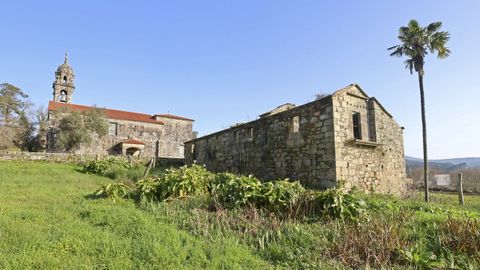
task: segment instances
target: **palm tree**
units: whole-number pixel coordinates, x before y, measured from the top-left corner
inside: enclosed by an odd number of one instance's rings
[[[424,87],[423,82],[425,57],[429,52],[432,54],[436,53],[438,58],[445,58],[450,54],[450,50],[445,46],[449,38],[449,33],[445,31],[439,31],[442,24],[441,22],[434,22],[425,27],[421,27],[416,20],[410,20],[407,26],[400,27],[398,39],[401,41],[401,44],[388,48],[391,52],[390,56],[394,56],[401,57],[405,55],[407,58],[405,61],[405,68],[409,69],[411,74],[413,74],[413,69],[418,75],[421,103],[422,126],[423,136],[423,146],[424,166],[423,170],[425,195],[425,201],[429,203],[428,180],[427,134],[426,127],[425,106]]]

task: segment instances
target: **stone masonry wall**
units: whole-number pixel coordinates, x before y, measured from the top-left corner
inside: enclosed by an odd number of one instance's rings
[[[105,158],[108,157],[105,155],[82,154],[64,153],[56,153],[34,152],[18,152],[0,151],[0,161],[43,161],[63,163],[76,163]],[[151,159],[139,157],[131,157],[134,162],[147,162]],[[129,157],[125,156],[118,156],[115,158],[124,160],[129,161]]]
[[[222,172],[226,171],[243,174],[252,174],[260,178],[270,180],[285,178],[300,180],[306,184],[324,187],[331,187],[335,185],[335,152],[333,140],[333,115],[330,97],[322,100],[312,102],[280,113],[264,117],[257,120],[206,136],[186,143],[185,152],[186,164],[198,163],[204,165],[211,171]],[[298,132],[295,132],[295,121],[294,117],[298,117]]]
[[[291,109],[190,141],[185,144],[185,164],[197,163],[204,165],[211,171],[222,172],[226,171],[243,174],[252,174],[260,178],[271,180],[288,177],[310,185],[321,187],[334,187],[340,181],[344,181],[347,188],[357,187],[364,191],[401,194],[405,191],[406,182],[402,129],[378,101],[367,96],[358,85],[350,85],[328,97]],[[360,113],[361,139],[354,139],[352,112]],[[299,132],[294,132],[297,125]],[[294,121],[298,116],[298,124]]]
[[[335,140],[336,172],[337,180],[343,180],[348,188],[355,186],[362,190],[379,192],[400,194],[405,190],[406,178],[403,144],[403,130],[375,99],[368,98],[364,93],[355,86],[351,86],[348,90],[339,92],[333,96]],[[362,140],[354,140],[352,112],[360,112]]]
[[[81,147],[76,153],[81,154],[119,155],[122,153],[118,144],[130,138],[146,143],[140,155],[144,157],[154,157],[183,158],[184,148],[184,142],[193,139],[192,126],[192,122],[190,121],[162,118],[161,121],[165,123],[164,125],[158,124],[131,121],[114,119],[106,119],[110,123],[117,123],[117,135],[112,135],[108,134],[102,137],[94,135],[94,139],[91,145]],[[51,145],[55,142],[50,141]]]

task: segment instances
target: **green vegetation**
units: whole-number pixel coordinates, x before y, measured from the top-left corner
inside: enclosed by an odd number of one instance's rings
[[[146,168],[140,164],[132,164],[124,160],[111,157],[105,159],[89,161],[82,165],[82,172],[89,174],[96,174],[107,177],[112,179],[126,181],[136,181],[140,179],[143,175]]]
[[[264,262],[248,248],[240,244],[232,237],[213,240],[195,237],[171,224],[144,211],[139,210],[132,201],[117,200],[114,204],[111,200],[94,200],[88,195],[102,184],[113,183],[109,179],[94,175],[82,174],[72,166],[59,164],[0,162],[0,254],[0,269],[194,269],[212,268],[216,269],[268,268],[268,264]]]
[[[91,136],[95,135],[100,137],[105,136],[108,132],[108,123],[101,109],[95,109],[80,113],[80,112],[66,110],[57,112],[54,117],[54,121],[58,121],[57,127],[55,131],[57,138],[55,147],[65,151],[69,151],[73,152],[78,149],[83,145],[87,145],[91,144],[94,138]]]
[[[51,268],[166,269],[204,268],[215,269],[354,269],[369,267],[374,268],[433,269],[437,268],[476,269],[480,263],[480,196],[466,196],[466,206],[460,206],[455,195],[433,194],[430,205],[422,202],[420,198],[402,199],[384,195],[365,195],[334,190],[319,192],[305,190],[297,183],[286,180],[275,182],[260,182],[253,177],[238,176],[231,174],[212,174],[199,166],[161,171],[157,176],[137,181],[116,181],[96,175],[81,173],[75,166],[41,163],[14,163],[0,162],[0,177],[2,184],[0,191],[0,268],[13,269],[31,268],[40,269]]]

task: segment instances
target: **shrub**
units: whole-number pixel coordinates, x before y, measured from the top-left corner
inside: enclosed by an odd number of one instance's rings
[[[260,204],[270,210],[275,211],[280,211],[284,210],[289,206],[295,205],[304,193],[306,191],[298,181],[294,182],[290,182],[288,179],[275,181],[263,183],[261,191]]]
[[[164,200],[172,197],[175,198],[183,197],[187,196],[204,195],[208,194],[209,187],[209,183],[213,177],[214,174],[206,170],[203,166],[194,165],[190,167],[184,166],[177,169],[173,168],[171,169],[167,169],[165,173],[160,177],[159,182],[160,182],[157,190],[159,199]]]
[[[118,198],[122,198],[129,197],[132,190],[133,189],[129,186],[125,184],[121,183],[110,183],[105,185],[104,185],[99,189],[95,192],[95,196],[100,197],[107,198],[111,198],[115,201]]]
[[[117,166],[125,169],[129,169],[130,168],[130,164],[128,162],[118,159],[111,157],[106,159],[87,161],[83,166],[83,170],[82,170],[84,173],[88,173],[102,175],[106,176],[105,175],[109,169],[113,166]]]
[[[251,176],[239,176],[229,173],[222,173],[216,175],[211,186],[211,194],[217,206],[228,208],[234,208],[249,205],[256,205],[262,196],[262,184],[258,179]]]
[[[146,178],[139,180],[136,184],[136,192],[140,201],[144,202],[148,202],[159,201],[160,199],[157,194],[158,192],[157,190],[160,184],[159,178]]]
[[[137,192],[140,199],[150,201],[163,201],[172,198],[180,198],[190,196],[203,196],[208,194],[210,182],[214,175],[201,166],[195,165],[190,167],[185,166],[178,168],[167,169],[164,173],[158,177],[143,179],[137,182]]]
[[[328,216],[332,218],[337,218],[351,220],[356,221],[360,215],[360,214],[364,213],[366,208],[366,204],[363,200],[356,197],[354,193],[350,192],[348,193],[342,190],[338,189],[330,189],[319,193],[314,196],[314,204],[316,208],[320,210],[323,216]]]

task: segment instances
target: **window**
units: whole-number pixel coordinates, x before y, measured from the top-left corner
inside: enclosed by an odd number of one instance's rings
[[[67,102],[67,91],[65,90],[61,90],[60,92],[59,101],[62,102]]]
[[[356,112],[353,112],[352,114],[353,132],[354,138],[360,140],[362,139],[361,128],[361,120],[360,113]]]
[[[300,126],[299,120],[299,116],[294,116],[292,119],[292,132],[294,133],[298,133],[299,131],[299,124]]]
[[[118,126],[117,123],[115,123],[111,122],[110,124],[109,122],[109,135],[117,135],[118,130]]]
[[[66,84],[67,82],[67,78],[65,75],[63,78],[63,84]]]
[[[247,140],[251,140],[249,141],[253,140],[253,129],[251,126],[249,129],[248,127],[247,134]]]

